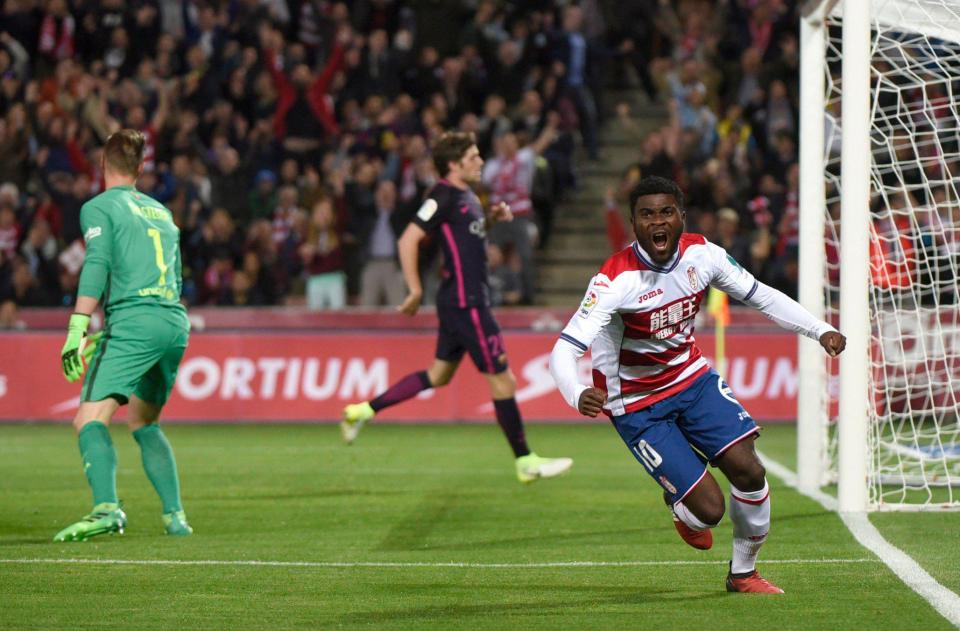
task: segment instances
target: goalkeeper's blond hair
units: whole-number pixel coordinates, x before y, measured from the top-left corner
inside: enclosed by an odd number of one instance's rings
[[[146,140],[144,135],[139,131],[131,129],[124,129],[111,134],[107,139],[103,150],[105,165],[113,172],[134,177],[138,176],[143,160]]]

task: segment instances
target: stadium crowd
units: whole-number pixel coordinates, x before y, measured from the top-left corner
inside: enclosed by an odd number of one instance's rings
[[[141,129],[149,139],[146,169],[137,186],[171,208],[182,233],[185,301],[193,305],[307,304],[316,308],[397,304],[404,286],[396,261],[396,237],[437,178],[429,145],[446,127],[473,131],[486,158],[484,196],[510,203],[518,220],[490,232],[491,284],[496,304],[530,304],[534,293],[533,251],[549,239],[554,205],[575,184],[574,149],[581,145],[587,158],[598,158],[598,131],[604,112],[616,110],[627,128],[632,124],[627,107],[604,107],[603,82],[629,81],[671,108],[670,127],[637,135],[638,159],[609,197],[611,207],[641,174],[676,178],[689,194],[689,229],[705,232],[766,282],[792,293],[796,282],[798,9],[782,0],[641,0],[630,2],[540,0],[536,2],[367,0],[349,3],[314,0],[234,0],[215,2],[159,0],[7,0],[0,22],[0,327],[14,321],[17,306],[71,305],[84,252],[78,210],[100,188],[99,149],[108,134],[122,127]]]
[[[663,37],[674,43],[672,58],[654,58],[648,67],[669,107],[669,125],[643,134],[624,104],[617,109],[623,128],[632,133],[640,149],[640,159],[625,169],[619,187],[613,185],[607,193],[608,235],[614,248],[633,238],[620,219],[630,191],[641,176],[658,175],[676,180],[687,195],[687,230],[701,233],[722,247],[760,280],[796,298],[797,280],[799,177],[798,151],[799,77],[799,4],[780,0],[731,0],[723,2],[660,2],[654,24]]]

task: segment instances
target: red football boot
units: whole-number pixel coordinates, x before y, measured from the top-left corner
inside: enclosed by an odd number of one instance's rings
[[[758,572],[755,570],[751,572],[739,574],[728,573],[726,580],[726,590],[729,592],[752,593],[779,594],[783,594],[784,591],[760,576]]]

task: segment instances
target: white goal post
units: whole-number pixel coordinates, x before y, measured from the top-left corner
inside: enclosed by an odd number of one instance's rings
[[[810,0],[804,7],[801,23],[800,158],[800,302],[814,314],[834,323],[847,337],[847,348],[838,360],[828,360],[817,343],[801,339],[799,353],[798,428],[798,483],[806,492],[836,483],[840,511],[960,509],[960,188],[960,0]]]

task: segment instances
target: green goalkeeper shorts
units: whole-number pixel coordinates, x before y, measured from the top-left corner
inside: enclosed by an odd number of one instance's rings
[[[166,403],[174,385],[179,365],[187,346],[189,330],[184,318],[170,317],[161,310],[154,309],[144,310],[138,309],[136,313],[124,312],[121,318],[108,318],[105,331],[91,360],[86,373],[81,396],[82,401],[100,401],[112,396],[122,404],[128,403],[131,392],[144,401],[160,406]]]

